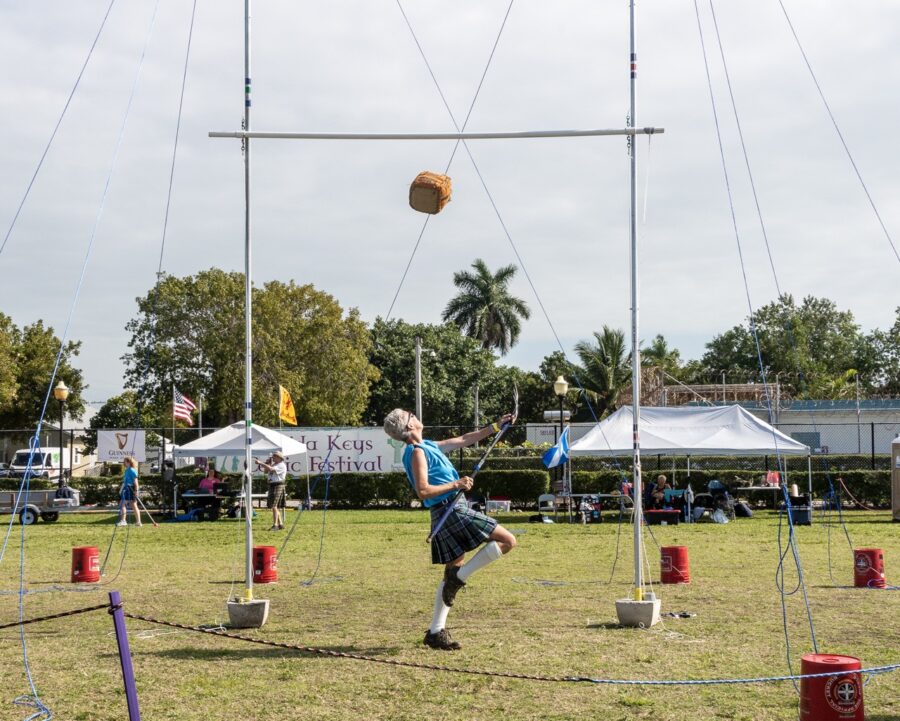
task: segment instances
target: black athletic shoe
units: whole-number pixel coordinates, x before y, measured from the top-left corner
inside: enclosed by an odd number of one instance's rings
[[[451,651],[461,649],[461,644],[451,639],[450,634],[445,627],[436,633],[426,632],[423,643],[427,646],[434,649]]]
[[[445,605],[452,607],[458,591],[466,585],[464,581],[460,580],[458,576],[459,566],[446,566],[444,576],[444,586],[442,592],[442,599]]]

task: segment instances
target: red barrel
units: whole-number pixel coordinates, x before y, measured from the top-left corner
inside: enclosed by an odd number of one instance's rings
[[[801,675],[843,671],[837,675],[812,678],[802,678],[800,688],[800,721],[864,721],[863,694],[863,686],[860,674],[851,672],[862,668],[860,660],[854,657],[824,654],[806,654],[801,659]]]
[[[276,547],[272,546],[255,546],[253,549],[253,559],[254,583],[272,583],[278,581]]]
[[[854,549],[854,583],[855,587],[885,588],[886,584],[884,568],[884,558],[882,549],[872,548]]]
[[[97,547],[74,547],[72,551],[71,582],[75,583],[80,582],[87,582],[92,583],[100,580],[99,551]]]
[[[690,575],[688,554],[688,550],[686,546],[673,546],[669,547],[661,547],[661,582],[665,584],[686,583],[690,583]]]

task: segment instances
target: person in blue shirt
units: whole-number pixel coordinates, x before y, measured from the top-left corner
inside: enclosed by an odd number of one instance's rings
[[[139,488],[138,486],[137,463],[135,459],[129,456],[123,459],[125,470],[122,485],[120,491],[120,519],[117,526],[127,526],[126,516],[127,512],[127,503],[131,505],[136,520],[135,525],[141,526],[140,514],[137,501]]]
[[[462,646],[452,639],[446,627],[446,620],[458,590],[464,586],[472,574],[512,550],[516,544],[515,536],[493,519],[468,507],[465,498],[461,494],[446,522],[431,539],[432,563],[445,565],[443,579],[437,588],[431,625],[425,635],[424,642],[427,647],[444,650],[456,650]],[[459,490],[470,491],[474,481],[468,475],[461,478],[445,453],[472,445],[498,432],[503,424],[513,422],[513,418],[509,413],[492,425],[457,437],[437,442],[423,439],[423,424],[412,412],[395,408],[385,417],[384,430],[392,438],[405,443],[402,460],[410,484],[425,508],[430,509],[432,529]],[[480,547],[479,551],[465,563],[465,554]]]

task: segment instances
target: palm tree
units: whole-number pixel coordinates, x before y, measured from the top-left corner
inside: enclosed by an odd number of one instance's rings
[[[676,349],[669,346],[664,336],[658,333],[649,347],[641,350],[641,361],[643,366],[652,366],[660,368],[668,374],[674,376],[676,375],[681,365],[680,352]]]
[[[507,287],[517,270],[515,265],[509,265],[501,268],[493,275],[482,259],[476,259],[471,266],[476,272],[462,271],[454,273],[453,282],[460,292],[450,300],[442,314],[443,321],[453,321],[466,336],[479,340],[485,349],[497,350],[504,356],[518,341],[521,328],[520,319],[529,319],[530,313],[527,304],[522,300],[511,295]]]
[[[575,346],[575,351],[581,362],[579,373],[580,380],[589,399],[594,405],[598,418],[608,412],[616,409],[618,397],[631,381],[630,355],[626,349],[624,331],[604,326],[601,333],[593,332],[595,343],[580,341]]]

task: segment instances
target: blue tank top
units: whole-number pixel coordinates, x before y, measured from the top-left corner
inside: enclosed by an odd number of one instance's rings
[[[127,467],[124,473],[123,486],[125,488],[132,487],[137,479],[137,471],[132,467]]]
[[[415,493],[415,481],[412,470],[412,456],[414,448],[420,448],[425,452],[428,472],[428,485],[438,486],[453,482],[459,479],[459,475],[447,456],[441,451],[435,442],[428,440],[423,440],[422,444],[410,444],[405,447],[402,460],[409,481]],[[443,500],[451,498],[456,488],[441,495],[421,501],[427,509],[438,504]]]

